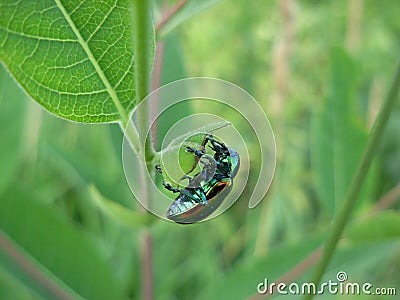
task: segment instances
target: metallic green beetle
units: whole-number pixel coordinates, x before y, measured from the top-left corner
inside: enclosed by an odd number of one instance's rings
[[[178,197],[171,204],[166,213],[167,218],[178,223],[187,224],[194,223],[203,220],[215,211],[222,203],[231,189],[232,185],[232,180],[237,174],[240,164],[240,159],[238,154],[233,148],[228,148],[225,144],[214,139],[211,134],[207,134],[202,143],[201,151],[190,147],[186,147],[186,151],[192,153],[196,156],[196,164],[199,160],[203,165],[202,170],[192,177],[184,176],[189,179],[189,185],[182,189],[174,188],[170,183],[162,182],[165,188],[175,193],[179,193]],[[214,151],[213,157],[205,153],[205,147],[209,141],[211,144],[210,148]],[[161,173],[161,168],[157,166],[157,170]],[[216,167],[212,167],[214,161]]]

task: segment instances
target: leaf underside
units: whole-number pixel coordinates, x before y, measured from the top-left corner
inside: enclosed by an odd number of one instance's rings
[[[200,150],[204,138],[207,133],[211,133],[219,129],[230,125],[229,122],[222,121],[220,122],[212,123],[189,132],[172,140],[166,148],[162,152],[162,157],[161,155],[162,162],[161,166],[163,170],[163,174],[164,180],[171,183],[175,186],[179,183],[182,177],[191,173],[191,175],[195,174],[200,170],[197,166],[195,157],[193,154],[186,151],[187,146]],[[212,151],[210,152],[206,147],[205,151],[212,155]]]
[[[95,123],[117,121],[126,117],[135,104],[134,61],[130,5],[128,0],[86,1],[45,0],[41,1],[15,0],[0,2],[0,58],[9,71],[30,96],[49,111],[64,118],[75,121]]]

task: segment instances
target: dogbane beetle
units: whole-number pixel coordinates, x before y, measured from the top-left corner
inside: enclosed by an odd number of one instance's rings
[[[181,189],[173,187],[169,182],[163,182],[164,187],[171,192],[179,194],[167,210],[166,214],[167,218],[181,224],[191,224],[203,220],[213,213],[222,203],[232,188],[233,179],[237,174],[240,164],[240,159],[238,153],[233,149],[228,147],[223,143],[215,139],[211,134],[207,134],[203,140],[200,150],[190,147],[186,147],[186,152],[193,153],[196,157],[195,164],[192,171],[198,162],[203,163],[203,169],[192,177],[186,175],[181,179],[189,179],[189,184],[184,188]],[[213,157],[205,153],[205,146],[210,143],[209,147],[214,151]],[[157,171],[162,172],[160,166],[156,166]]]

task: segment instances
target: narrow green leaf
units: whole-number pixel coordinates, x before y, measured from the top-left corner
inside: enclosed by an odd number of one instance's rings
[[[15,278],[5,270],[0,267],[0,299],[26,300],[38,300],[45,299],[34,294],[31,290],[27,288],[22,284]]]
[[[198,14],[221,1],[219,0],[189,0],[171,19],[169,19],[167,23],[163,25],[163,27],[160,33],[162,35],[166,34],[175,28],[183,23],[183,22],[197,14]]]
[[[0,199],[0,228],[13,240],[21,246],[28,255],[49,271],[46,275],[53,274],[57,277],[48,279],[61,280],[70,289],[83,298],[104,300],[115,299],[123,299],[122,290],[104,253],[99,252],[97,244],[85,233],[66,221],[63,216],[55,211],[53,207],[40,204],[38,200],[33,197],[31,192],[15,188]]]
[[[30,290],[30,294],[35,295],[39,295],[43,298],[48,300],[57,299],[69,300],[76,299],[82,300],[82,298],[65,285],[62,281],[51,273],[18,245],[8,236],[1,231],[0,234],[0,272],[2,271],[19,283],[22,289]],[[14,299],[18,296],[14,291],[10,291],[11,296],[9,298]]]
[[[361,118],[357,120],[354,116],[356,113],[356,99],[355,95],[357,74],[355,65],[352,59],[340,47],[332,50],[331,77],[330,84],[327,98],[320,110],[315,113],[312,120],[311,143],[311,150],[312,160],[315,170],[315,177],[317,189],[317,193],[326,213],[330,216],[334,216],[337,209],[346,195],[352,178],[367,140],[367,130],[361,126]]]
[[[69,173],[76,178],[79,182],[83,181],[86,184],[95,184],[106,197],[124,200],[128,196],[130,196],[130,192],[124,181],[124,174],[117,157],[114,155],[111,143],[107,135],[107,127],[92,127],[80,127],[76,137],[76,141],[71,145],[65,144],[61,139],[57,141],[55,136],[51,136],[52,140],[41,149],[46,158],[53,158],[64,165],[65,171],[73,171]],[[103,161],[99,165],[99,160]],[[108,159],[104,160],[105,156]]]
[[[346,237],[351,241],[356,242],[373,241],[377,242],[379,241],[383,241],[387,239],[396,239],[400,241],[400,213],[395,211],[386,211],[377,215],[364,219],[353,224],[346,230]]]
[[[109,122],[121,120],[126,122],[129,111],[133,109],[135,104],[134,58],[130,4],[129,0],[85,1],[44,0],[46,1],[13,0],[0,2],[0,58],[14,77],[30,96],[51,112],[66,119],[81,122]]]
[[[363,152],[362,157],[350,186],[348,193],[341,206],[336,219],[333,221],[332,230],[326,241],[322,257],[317,266],[311,282],[317,285],[320,281],[334,254],[339,240],[354,208],[361,191],[375,154],[380,143],[392,111],[399,96],[400,78],[400,65],[397,65],[395,74],[386,97],[381,108],[372,128],[371,134],[367,144]],[[308,294],[303,298],[308,299],[313,298],[313,294]]]
[[[137,228],[147,226],[154,220],[150,214],[140,213],[141,212],[131,210],[125,207],[118,203],[113,201],[106,198],[92,185],[90,188],[91,199],[98,208],[106,215],[112,218],[116,222],[121,225],[128,228]]]

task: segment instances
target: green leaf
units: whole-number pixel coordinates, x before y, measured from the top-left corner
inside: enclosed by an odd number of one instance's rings
[[[196,164],[196,157],[191,153],[186,152],[186,147],[188,146],[195,149],[199,149],[206,134],[207,133],[229,125],[229,122],[221,121],[201,127],[193,131],[191,131],[172,140],[169,144],[161,153],[161,167],[163,171],[164,180],[173,183],[178,184],[181,178],[186,174],[194,173],[199,170]]]
[[[346,52],[339,48],[332,50],[331,76],[329,89],[327,98],[324,102],[320,110],[316,111],[312,119],[311,138],[311,151],[312,161],[315,171],[315,177],[317,189],[317,193],[325,211],[331,217],[335,215],[336,211],[340,206],[346,195],[351,181],[367,141],[367,130],[362,126],[361,118],[353,118],[356,113],[356,99],[355,94],[356,90],[357,76],[356,68],[354,62]],[[369,188],[373,189],[370,184]]]
[[[395,239],[400,240],[400,213],[395,211],[386,211],[377,215],[364,219],[353,224],[346,230],[346,236],[350,241],[354,242],[377,241],[383,241],[387,239]]]
[[[55,282],[61,281],[71,290],[83,298],[88,299],[124,299],[120,283],[115,277],[109,262],[103,253],[98,250],[99,245],[86,234],[65,220],[63,216],[55,211],[54,207],[44,205],[39,203],[39,199],[35,199],[30,191],[15,188],[0,199],[0,229],[19,245],[28,254],[24,257],[28,260],[34,260],[39,270],[46,269],[45,276]],[[36,277],[31,277],[30,280],[36,281]],[[24,282],[25,285],[30,286],[30,282]]]
[[[114,201],[110,200],[106,198],[98,191],[93,184],[90,188],[91,199],[98,208],[105,214],[111,218],[117,223],[125,227],[130,228],[137,228],[147,226],[152,223],[154,219],[150,214],[142,213],[129,209]]]
[[[13,0],[0,2],[0,58],[14,77],[30,96],[51,112],[66,119],[81,122],[109,122],[121,120],[126,121],[128,114],[135,106],[134,58],[130,4],[129,0],[85,1],[44,0],[46,1]]]
[[[70,171],[71,176],[86,184],[95,184],[105,196],[113,199],[117,198],[123,201],[131,195],[129,190],[125,183],[123,171],[118,157],[114,153],[108,133],[108,128],[95,126],[83,127],[76,124],[71,124],[77,129],[75,137],[69,139],[74,142],[69,144],[53,135],[48,136],[49,142],[40,149],[45,158],[52,158],[63,164],[64,172]],[[64,133],[68,133],[68,127],[61,123]],[[98,164],[99,160],[102,160],[102,164]],[[104,160],[105,156],[108,159]]]

